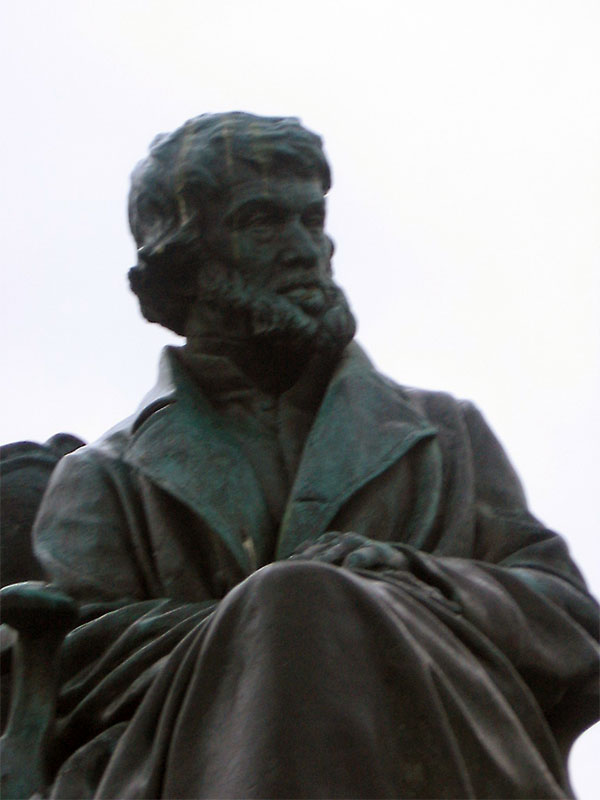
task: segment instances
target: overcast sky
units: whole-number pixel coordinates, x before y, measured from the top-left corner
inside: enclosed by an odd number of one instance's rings
[[[143,321],[124,278],[135,258],[124,215],[129,173],[154,136],[202,112],[238,109],[259,113],[296,115],[323,136],[335,173],[329,201],[329,228],[338,245],[334,265],[359,319],[358,338],[380,369],[401,383],[445,390],[476,402],[506,447],[524,481],[533,512],[564,535],[596,594],[600,588],[599,496],[600,394],[600,4],[595,0],[367,0],[306,0],[299,2],[256,0],[101,0],[3,0],[0,66],[5,79],[2,188],[3,249],[2,302],[3,380],[0,441],[43,440],[58,431],[71,431],[90,441],[133,410],[153,382],[160,347],[178,339]],[[597,727],[578,742],[572,761],[573,782],[581,800],[596,798],[600,733]]]

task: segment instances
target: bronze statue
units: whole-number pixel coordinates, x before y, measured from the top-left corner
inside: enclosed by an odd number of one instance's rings
[[[598,665],[597,608],[562,539],[529,514],[518,477],[477,408],[450,395],[401,387],[377,372],[356,343],[354,317],[331,272],[332,243],[323,229],[330,174],[319,139],[294,120],[234,113],[197,116],[171,134],[159,136],[133,174],[129,210],[139,258],[129,277],[145,317],[186,336],[186,345],[164,351],[158,384],[133,415],[96,442],[61,459],[34,525],[35,551],[54,588],[78,602],[78,622],[62,645],[55,730],[47,754],[48,793],[55,798],[570,798],[565,763],[572,740],[595,720]]]

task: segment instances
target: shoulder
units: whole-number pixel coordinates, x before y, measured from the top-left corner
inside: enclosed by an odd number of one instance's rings
[[[456,397],[450,393],[444,391],[430,390],[409,386],[399,386],[400,390],[411,404],[422,413],[427,416],[431,415],[437,417],[444,418],[449,415],[452,416],[462,414],[466,406],[472,406],[471,402]]]
[[[428,423],[436,428],[443,440],[454,439],[458,436],[468,440],[470,425],[485,425],[483,417],[471,401],[459,398],[448,392],[421,388],[399,383],[377,369],[360,346],[355,341],[347,350],[345,355],[346,363],[354,373],[359,375],[364,382],[379,396],[395,397],[400,403],[399,408],[420,417],[422,422]]]
[[[468,436],[472,425],[486,424],[483,416],[474,403],[470,400],[457,397],[450,393],[445,391],[424,389],[410,386],[399,385],[398,389],[406,400],[413,408],[430,422],[440,429]]]
[[[407,399],[417,411],[438,427],[441,433],[452,437],[456,443],[457,436],[466,439],[470,449],[501,449],[501,446],[482,413],[472,400],[458,398],[447,392],[426,390],[413,387],[400,387]]]
[[[111,427],[86,449],[82,456],[83,459],[93,460],[118,459],[122,458],[137,432],[143,424],[164,407],[173,403],[176,396],[178,396],[184,379],[176,357],[177,347],[165,347],[160,357],[157,381],[150,391],[145,394],[136,410],[132,414]]]

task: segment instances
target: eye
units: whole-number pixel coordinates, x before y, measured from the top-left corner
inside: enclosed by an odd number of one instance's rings
[[[322,231],[325,223],[325,212],[322,210],[315,210],[307,213],[303,216],[302,220],[305,227],[314,230]]]
[[[276,209],[269,206],[259,206],[261,207],[247,208],[242,210],[234,219],[233,228],[239,231],[244,231],[260,240],[266,240],[273,237],[276,233],[281,222],[281,215]]]
[[[241,221],[241,226],[246,228],[271,226],[277,223],[274,218],[274,215],[266,211],[254,211]]]

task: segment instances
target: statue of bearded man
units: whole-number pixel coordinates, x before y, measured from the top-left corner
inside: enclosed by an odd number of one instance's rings
[[[35,550],[52,583],[78,601],[79,620],[62,647],[56,734],[51,752],[50,795],[57,798],[558,798],[571,797],[565,763],[570,744],[595,715],[597,609],[562,540],[529,514],[519,479],[476,407],[443,393],[407,389],[380,375],[354,341],[355,323],[345,297],[331,276],[332,243],[325,232],[325,199],[331,176],[319,138],[294,120],[232,113],[198,116],[171,134],[159,136],[133,174],[129,210],[139,258],[129,277],[145,317],[186,336],[185,346],[165,350],[157,385],[135,414],[96,442],[64,457],[54,474],[35,524]]]

